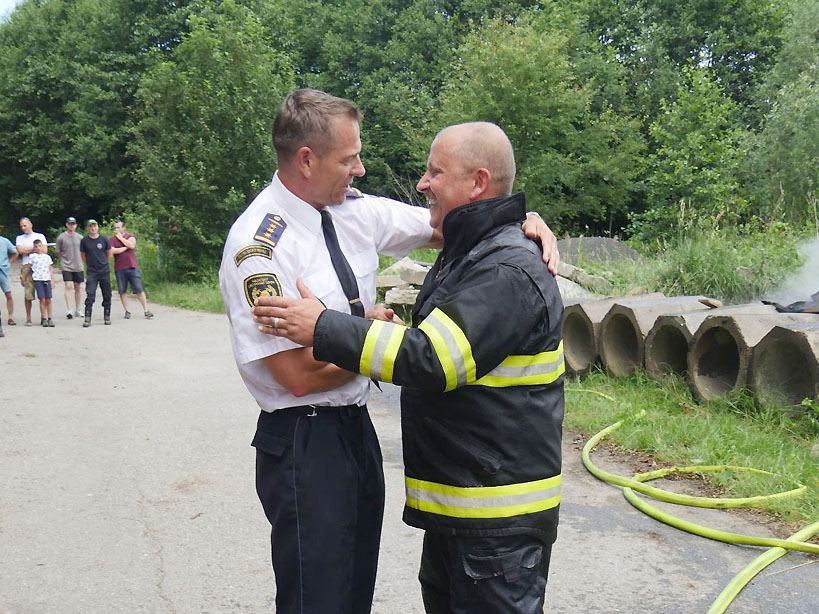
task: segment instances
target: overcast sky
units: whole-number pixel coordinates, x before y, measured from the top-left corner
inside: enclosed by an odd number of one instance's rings
[[[5,17],[7,12],[8,12],[21,0],[0,0],[0,18]]]

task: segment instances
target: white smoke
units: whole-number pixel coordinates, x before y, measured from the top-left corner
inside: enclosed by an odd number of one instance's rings
[[[786,305],[799,301],[810,301],[813,294],[819,292],[819,237],[800,245],[799,252],[805,262],[799,271],[786,279],[783,283],[773,294],[771,299],[781,304]]]

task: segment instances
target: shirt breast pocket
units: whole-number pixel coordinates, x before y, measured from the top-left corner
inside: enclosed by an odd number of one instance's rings
[[[379,261],[377,252],[373,249],[369,249],[347,257],[349,264],[355,275],[360,280],[376,272],[378,268]]]
[[[332,269],[313,272],[301,278],[303,282],[318,299],[328,306],[332,303],[332,295],[336,285],[335,273]]]

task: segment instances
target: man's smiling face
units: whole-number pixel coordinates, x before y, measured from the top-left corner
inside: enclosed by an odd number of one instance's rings
[[[425,194],[429,204],[430,216],[430,226],[440,231],[446,216],[450,211],[469,202],[471,193],[475,185],[472,170],[466,167],[454,150],[458,136],[456,130],[449,130],[439,135],[432,143],[425,173],[417,184],[416,189]]]

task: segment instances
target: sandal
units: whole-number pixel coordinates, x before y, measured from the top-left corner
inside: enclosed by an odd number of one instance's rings
[[[9,326],[15,326],[16,324],[16,322],[11,318],[9,318],[7,322]]]

